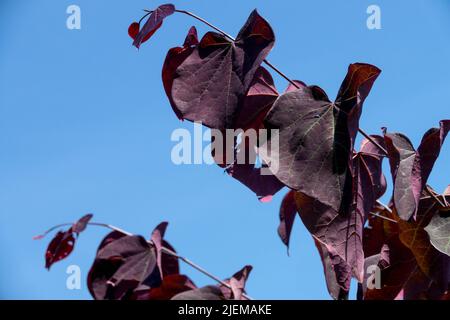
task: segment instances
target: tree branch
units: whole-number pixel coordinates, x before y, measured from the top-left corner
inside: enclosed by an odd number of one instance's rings
[[[162,246],[161,251],[166,254],[177,258],[198,271],[208,277],[231,290],[232,290],[231,286],[222,280],[205,269],[196,264],[190,260],[184,257],[179,255],[175,252],[166,247]],[[123,234],[127,236],[132,236],[133,234],[110,224],[93,222],[89,222],[86,224],[93,226],[98,226],[106,228]],[[74,223],[62,223],[51,228],[46,231],[41,235],[35,237],[32,239],[41,239],[49,233],[55,229],[67,226],[72,226]],[[251,297],[244,293],[241,295],[248,300],[253,300]],[[153,242],[149,240],[146,241],[151,245],[154,246]]]

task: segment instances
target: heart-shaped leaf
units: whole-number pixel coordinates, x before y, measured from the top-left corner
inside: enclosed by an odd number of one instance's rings
[[[239,33],[235,41],[232,41],[221,34],[208,32],[188,57],[179,64],[173,75],[172,88],[169,98],[173,103],[177,112],[184,119],[201,123],[208,127],[221,130],[233,127],[236,115],[260,65],[271,49],[275,40],[273,32],[270,26],[255,10],[250,16],[247,22]],[[169,64],[176,65],[177,64],[165,61]]]
[[[331,102],[323,90],[316,86],[310,87],[302,86],[297,90],[286,93],[279,97],[265,119],[266,129],[279,129],[279,153],[272,151],[269,142],[261,147],[266,149],[265,155],[271,151],[271,156],[263,159],[268,163],[272,163],[270,158],[276,157],[279,164],[277,172],[273,172],[278,179],[291,188],[319,201],[337,211],[349,206],[352,196],[351,158],[353,154],[353,146],[364,101],[380,71],[376,66],[365,64],[351,64],[335,102]]]

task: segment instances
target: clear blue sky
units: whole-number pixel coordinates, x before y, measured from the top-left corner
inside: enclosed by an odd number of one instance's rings
[[[161,3],[148,0],[123,1],[99,0],[43,0],[37,1],[1,0],[0,5],[0,260],[0,298],[37,299],[89,299],[85,279],[99,242],[106,232],[93,226],[82,234],[73,253],[68,259],[53,266],[51,273],[44,269],[44,253],[49,240],[31,241],[31,237],[60,222],[71,222],[89,211],[95,214],[94,220],[114,224],[132,232],[148,236],[157,222],[170,221],[167,237],[180,252],[224,279],[248,263],[255,267],[247,286],[250,295],[256,298],[293,299],[328,299],[320,260],[310,237],[298,219],[294,229],[290,258],[277,235],[278,209],[283,191],[269,204],[259,203],[252,193],[214,166],[175,166],[170,159],[172,130],[181,127],[192,129],[192,124],[179,122],[170,107],[162,87],[160,72],[167,49],[182,43],[185,33],[195,23],[201,33],[208,30],[185,16],[172,16],[155,36],[138,51],[132,47],[127,32],[128,25],[141,16],[143,8],[152,8]],[[231,0],[223,1],[174,1],[181,8],[193,11],[233,34],[238,31],[252,9],[256,8],[272,24],[278,40],[269,59],[293,78],[320,85],[334,98],[350,62],[366,62],[378,65],[383,71],[366,103],[361,126],[369,132],[379,133],[382,126],[405,133],[417,144],[427,129],[438,124],[439,119],[450,118],[450,103],[447,99],[450,86],[450,2],[443,0],[376,0],[382,11],[382,30],[369,31],[366,27],[366,9],[374,1],[358,0],[277,0]],[[438,190],[442,190],[449,182],[450,140],[443,150],[429,182]],[[77,263],[82,269],[82,290],[66,290],[66,267]],[[82,12],[82,30],[66,29],[66,7],[71,4],[80,5]],[[182,268],[199,286],[212,282],[186,266]],[[286,83],[277,77],[279,88],[284,89]]]

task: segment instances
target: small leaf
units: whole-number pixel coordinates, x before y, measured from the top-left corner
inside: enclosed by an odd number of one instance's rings
[[[61,260],[66,258],[73,250],[75,242],[75,239],[72,232],[70,230],[65,232],[59,231],[50,243],[47,249],[45,257],[46,263],[45,268],[50,269],[51,265]]]
[[[72,227],[72,231],[75,233],[80,233],[85,230],[90,220],[92,219],[93,215],[94,214],[87,214],[84,216],[75,223]]]
[[[236,273],[229,279],[224,281],[231,286],[231,291],[228,287],[222,286],[221,287],[223,294],[227,300],[248,300],[242,296],[245,291],[245,285],[249,275],[253,267],[248,265]]]
[[[175,12],[175,6],[171,4],[166,4],[160,6],[152,12],[143,27],[135,37],[134,40],[133,45],[139,49],[140,45],[144,42],[148,40],[161,26],[164,19],[171,15]],[[129,29],[129,34],[131,29],[131,34],[134,34],[136,26],[132,24]]]
[[[74,234],[78,235],[85,230],[88,223],[93,216],[92,214],[87,214],[81,218],[76,222],[66,231],[59,231],[52,240],[49,245],[46,251],[45,258],[46,262],[45,266],[48,270],[55,263],[69,256],[72,251],[73,251],[75,243],[75,239]],[[49,231],[44,234],[39,236],[34,237],[35,240],[43,238]]]
[[[140,26],[138,22],[134,22],[132,23],[131,23],[128,29],[128,35],[134,40],[139,32],[140,28]]]

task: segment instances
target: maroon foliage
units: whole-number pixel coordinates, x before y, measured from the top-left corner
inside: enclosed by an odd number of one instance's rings
[[[254,76],[260,65],[271,49],[275,40],[273,32],[268,23],[254,11],[250,16],[247,22],[239,33],[234,42],[221,34],[210,32],[206,34],[188,57],[177,67],[173,76],[173,86],[169,96],[172,100],[177,111],[185,119],[192,121],[200,122],[208,127],[220,130],[233,127],[237,112],[242,105],[245,95],[252,83]]]
[[[46,252],[45,257],[45,266],[48,270],[54,263],[66,258],[73,250],[75,244],[75,240],[82,231],[84,231],[89,221],[93,215],[88,213],[76,222],[66,231],[59,231],[52,240],[49,245]],[[38,236],[34,239],[39,239],[43,238],[43,236]]]
[[[444,120],[440,122],[440,128],[433,128],[425,133],[419,147],[416,151],[410,141],[405,135],[398,133],[387,133],[385,128],[385,138],[391,167],[391,171],[394,182],[394,204],[400,217],[404,220],[408,220],[412,217],[416,215],[420,196],[426,185],[427,181],[435,162],[439,155],[443,143],[450,128],[450,120]]]
[[[132,24],[129,29],[129,33],[134,39],[133,45],[139,48],[141,44],[149,39],[161,26],[165,18],[171,15],[175,12],[175,6],[171,4],[166,4],[160,6],[152,12],[144,25],[140,31],[135,36],[136,25]]]
[[[265,119],[266,128],[279,129],[279,170],[274,173],[277,178],[291,188],[319,201],[335,210],[348,206],[351,200],[352,186],[351,167],[350,163],[353,152],[353,144],[357,130],[363,103],[380,71],[377,67],[365,64],[354,64],[349,67],[347,76],[344,81],[335,102],[331,102],[323,90],[315,86],[310,87],[302,86],[296,90],[285,93],[277,100]],[[269,163],[271,159],[264,159]]]

